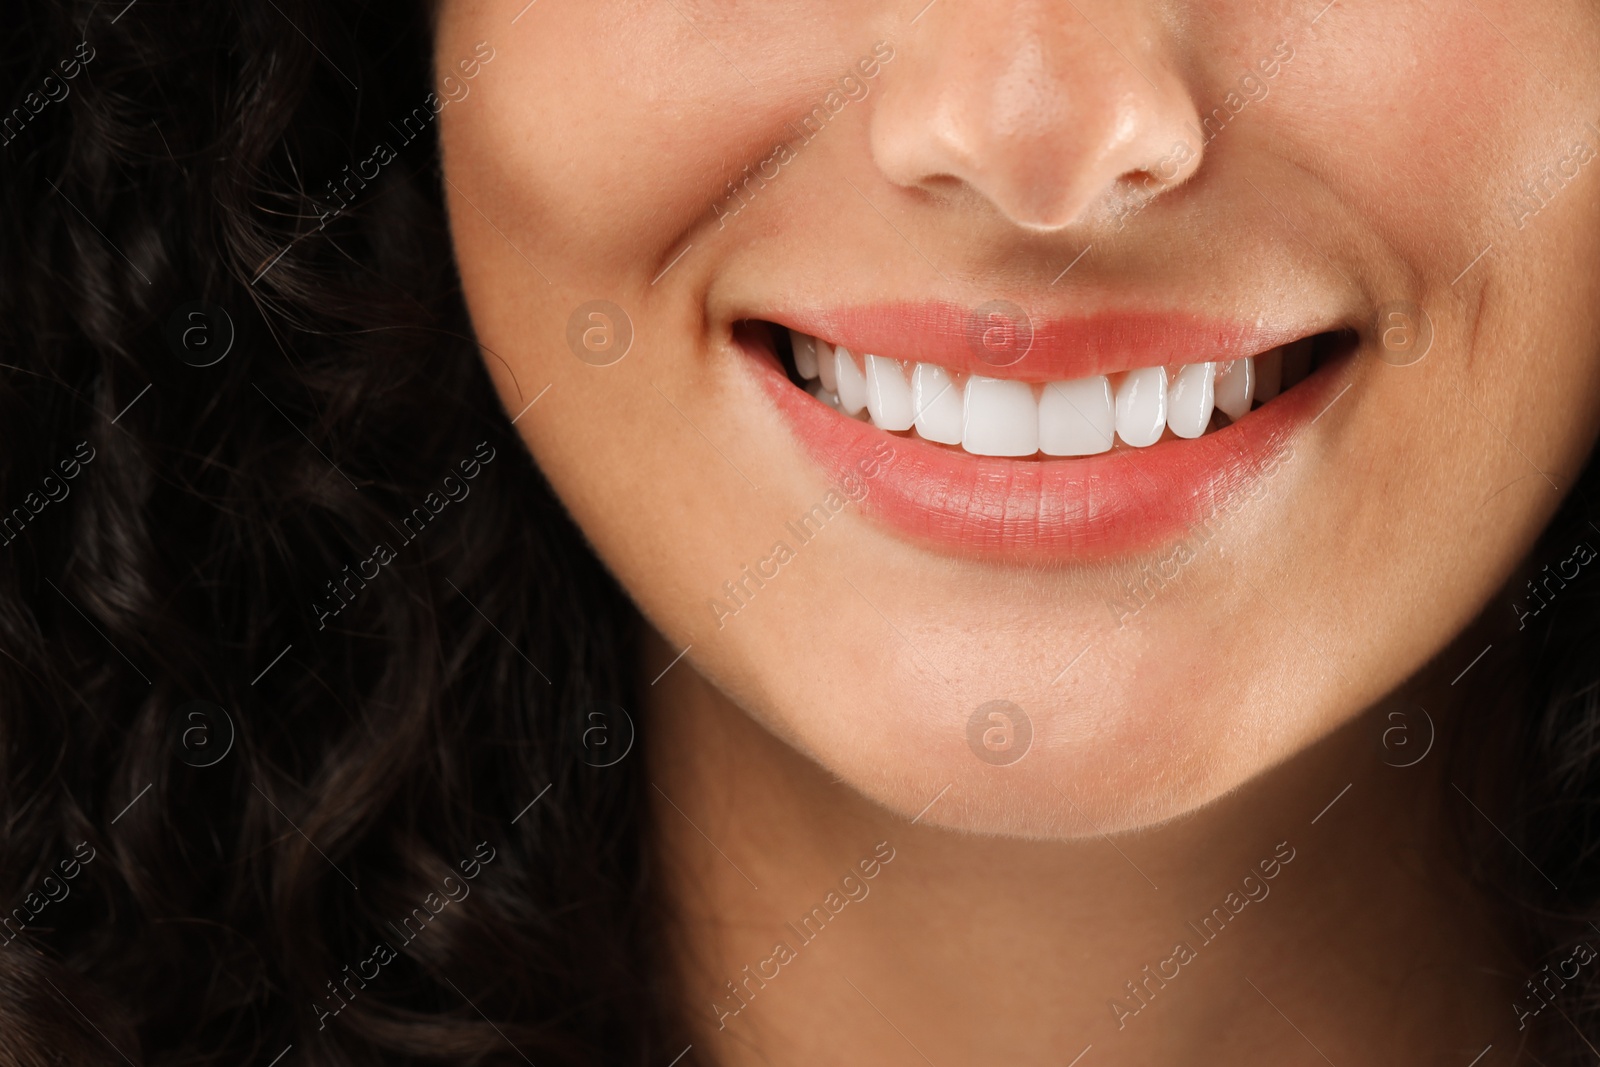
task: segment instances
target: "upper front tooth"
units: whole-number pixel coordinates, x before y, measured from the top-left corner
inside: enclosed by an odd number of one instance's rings
[[[796,369],[802,379],[809,380],[818,377],[817,340],[812,336],[791,331],[791,337]]]
[[[1214,407],[1214,384],[1216,365],[1210,362],[1182,366],[1168,392],[1167,425],[1177,436],[1188,439],[1198,438],[1204,433],[1211,420]]]
[[[834,374],[836,381],[836,391],[843,409],[848,414],[853,416],[857,414],[867,405],[867,385],[861,370],[857,366],[851,353],[844,346],[840,345],[835,347]]]
[[[866,386],[867,406],[873,423],[883,430],[900,431],[911,429],[915,418],[911,390],[899,361],[867,353],[866,358]]]
[[[1250,411],[1257,384],[1257,375],[1254,358],[1246,358],[1218,364],[1214,387],[1215,406],[1236,421]]]
[[[961,442],[964,450],[978,455],[1015,457],[1033,455],[1039,448],[1039,427],[1038,406],[1030,386],[1024,382],[989,378],[973,375],[966,381]]]
[[[1137,369],[1127,373],[1115,389],[1116,433],[1127,445],[1141,447],[1155,443],[1161,436],[1166,425],[1167,407],[1167,377],[1165,367],[1158,366]]]
[[[837,381],[835,373],[835,349],[830,343],[817,339],[816,344],[816,357],[818,377],[826,390],[833,393],[837,393]]]
[[[1039,401],[1039,448],[1049,456],[1076,456],[1096,454],[1112,448],[1115,428],[1114,400],[1109,380],[1104,374],[1070,381],[1048,383],[1043,389]]]
[[[934,364],[916,363],[912,377],[913,406],[915,411],[915,426],[919,436],[927,440],[945,444],[960,445],[962,440],[963,402],[963,389],[955,385],[945,369]]]

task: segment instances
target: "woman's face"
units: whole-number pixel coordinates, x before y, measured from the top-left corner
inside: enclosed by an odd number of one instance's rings
[[[1245,0],[1016,2],[670,0],[666,3],[457,0],[442,7],[437,47],[446,187],[461,277],[485,361],[530,450],[594,546],[676,652],[758,721],[869,798],[912,816],[949,786],[926,820],[980,831],[1063,837],[1148,825],[1195,809],[1346,723],[1437,654],[1484,608],[1514,617],[1501,588],[1527,553],[1595,441],[1600,401],[1600,7],[1587,0],[1256,4]]]

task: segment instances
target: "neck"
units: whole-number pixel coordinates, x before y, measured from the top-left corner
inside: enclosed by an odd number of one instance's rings
[[[1487,908],[1454,873],[1444,820],[1451,790],[1440,744],[1414,767],[1389,767],[1377,739],[1393,722],[1374,712],[1201,812],[1160,827],[1107,839],[1086,828],[1063,793],[1062,825],[1075,839],[1045,842],[962,835],[888,814],[777,739],[681,662],[650,690],[648,758],[656,833],[684,1002],[702,1056],[721,1065],[850,1062],[959,1065],[996,1063],[1108,1064],[1424,1062],[1446,1047],[1465,1064],[1488,1044],[1507,1049],[1517,1043],[1513,1004],[1522,977]],[[645,669],[652,678],[673,655],[656,641]]]

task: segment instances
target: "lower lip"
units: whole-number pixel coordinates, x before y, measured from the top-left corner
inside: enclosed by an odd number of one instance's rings
[[[897,436],[838,413],[792,384],[770,352],[755,360],[760,382],[809,454],[834,482],[854,476],[869,487],[860,503],[867,512],[910,539],[957,555],[1031,562],[1076,559],[1102,559],[1137,554],[1174,541],[1201,520],[1231,510],[1281,461],[1292,437],[1326,409],[1343,360],[1337,360],[1236,423],[1193,440],[1169,440],[1141,449],[1121,448],[1095,456],[1041,460],[1021,460],[971,455],[914,438]],[[892,459],[881,461],[883,444],[893,449]]]

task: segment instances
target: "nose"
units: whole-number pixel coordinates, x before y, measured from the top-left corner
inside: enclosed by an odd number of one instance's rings
[[[941,193],[961,185],[975,192],[1019,226],[1043,231],[1071,225],[1108,195],[1153,197],[1186,181],[1199,166],[1202,150],[1197,111],[1163,44],[1162,27],[1148,0],[1114,0],[1085,15],[1088,0],[1024,0],[1015,3],[941,1],[924,11],[918,33],[900,48],[871,121],[871,147],[878,169],[895,185]]]

